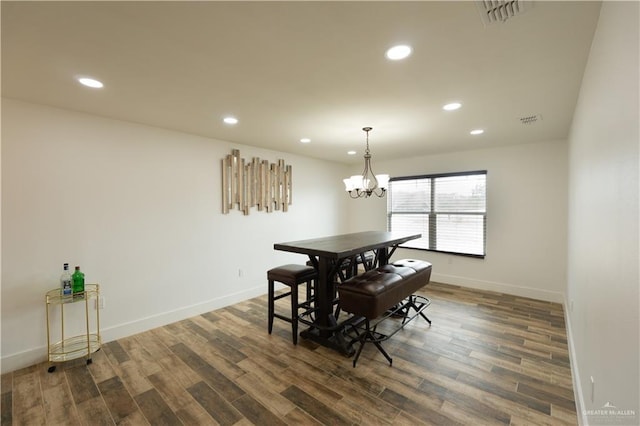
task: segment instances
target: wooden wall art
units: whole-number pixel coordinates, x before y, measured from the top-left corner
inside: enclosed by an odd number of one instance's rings
[[[222,161],[222,214],[228,214],[230,209],[236,207],[248,216],[250,207],[256,207],[258,211],[265,211],[270,212],[277,210],[288,211],[288,205],[292,205],[292,165],[285,165],[283,158],[276,163],[270,163],[266,160],[255,157],[248,161],[240,157],[240,150],[232,150],[231,154],[226,156]]]

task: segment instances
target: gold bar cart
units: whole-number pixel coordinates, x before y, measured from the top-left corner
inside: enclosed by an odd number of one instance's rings
[[[63,296],[60,288],[52,289],[46,293],[47,341],[49,367],[48,372],[54,372],[57,366],[51,363],[67,361],[85,356],[87,357],[86,364],[92,364],[91,354],[99,350],[101,346],[101,341],[99,319],[100,298],[99,289],[99,284],[86,284],[84,292]],[[65,338],[65,305],[84,302],[84,317],[86,328],[85,333]],[[52,326],[50,316],[56,305],[60,307],[60,327],[59,332],[60,340],[52,344]],[[91,300],[95,300],[95,321],[89,314],[89,306]]]

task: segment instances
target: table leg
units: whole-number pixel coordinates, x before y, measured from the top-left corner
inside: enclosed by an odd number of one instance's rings
[[[389,256],[387,247],[383,247],[385,248],[380,248],[378,251],[378,266],[383,266],[387,264],[389,259]]]
[[[326,329],[331,326],[330,321],[329,314],[332,310],[331,304],[332,296],[331,297],[333,284],[332,285],[330,274],[331,266],[326,258],[319,258],[318,288],[318,296],[316,300],[318,311],[318,324],[321,328],[320,335],[325,338],[329,337],[331,333]]]
[[[309,339],[338,351],[348,356],[354,355],[355,351],[350,343],[345,340],[343,333],[344,327],[338,324],[333,312],[333,302],[335,295],[334,281],[333,276],[335,273],[333,265],[327,258],[318,258],[318,275],[316,295],[313,306],[317,309],[316,314],[316,325],[300,333],[303,338]]]

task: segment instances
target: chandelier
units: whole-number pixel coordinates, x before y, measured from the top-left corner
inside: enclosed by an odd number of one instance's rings
[[[373,194],[379,197],[383,197],[385,195],[390,175],[386,174],[374,175],[371,165],[371,156],[369,148],[369,132],[373,127],[364,127],[363,129],[366,133],[366,149],[364,157],[365,162],[363,171],[361,175],[352,176],[343,180],[345,187],[351,198],[369,197]]]

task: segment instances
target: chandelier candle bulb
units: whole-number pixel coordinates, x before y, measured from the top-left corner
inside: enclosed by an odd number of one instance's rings
[[[350,178],[354,189],[362,190],[365,186],[365,179],[360,175],[355,175]],[[368,185],[368,180],[366,182]]]
[[[388,174],[380,174],[375,176],[378,182],[378,186],[385,189],[388,187],[388,183],[390,178]]]
[[[355,187],[351,179],[352,178],[344,178],[343,181],[345,185],[346,191],[351,191],[356,188]]]

